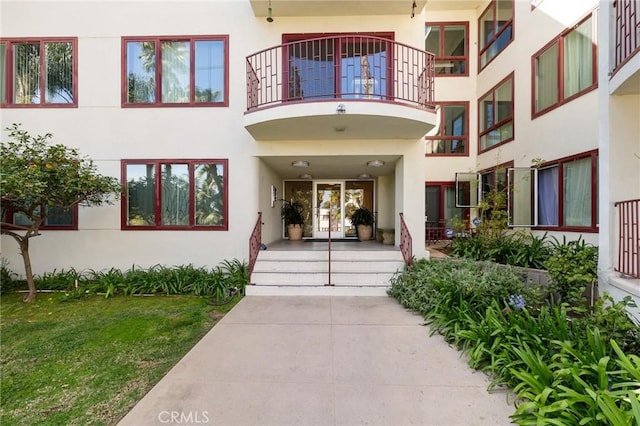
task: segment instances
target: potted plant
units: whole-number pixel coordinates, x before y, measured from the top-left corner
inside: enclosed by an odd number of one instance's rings
[[[360,207],[354,211],[351,217],[351,221],[352,225],[356,227],[358,239],[362,241],[370,240],[372,235],[373,230],[374,218],[373,214],[370,210],[365,207]]]
[[[301,240],[302,238],[304,221],[304,209],[302,203],[299,201],[289,201],[283,200],[282,211],[282,217],[286,227],[289,240]]]

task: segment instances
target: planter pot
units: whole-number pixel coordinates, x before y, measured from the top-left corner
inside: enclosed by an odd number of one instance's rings
[[[289,240],[293,241],[294,240],[300,240],[302,239],[303,229],[303,225],[297,225],[291,224],[287,226],[287,233]]]
[[[366,225],[358,225],[357,227],[357,231],[358,239],[361,241],[367,241],[371,239],[372,235],[372,226]]]

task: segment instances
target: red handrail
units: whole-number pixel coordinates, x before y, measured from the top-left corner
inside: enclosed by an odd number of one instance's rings
[[[246,57],[247,112],[266,106],[288,102],[326,101],[336,99],[347,100],[406,103],[421,109],[434,107],[434,91],[435,61],[434,54],[381,37],[358,35],[334,35],[292,42],[262,50]]]
[[[614,10],[612,26],[615,34],[615,39],[613,65],[612,74],[614,74],[633,56],[640,51],[640,6],[637,0],[616,0],[610,5]]]
[[[250,237],[249,242],[249,278],[250,280],[261,246],[261,234],[262,216],[262,212],[258,212],[258,218]]]
[[[405,222],[403,213],[400,213],[400,224],[401,228],[400,237],[400,248],[406,265],[411,266],[413,262],[412,243],[412,238],[410,234],[409,230]]]
[[[640,199],[615,202],[614,205],[617,209],[618,219],[618,259],[616,271],[633,278],[640,278]]]

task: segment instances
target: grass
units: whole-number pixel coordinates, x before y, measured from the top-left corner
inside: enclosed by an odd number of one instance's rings
[[[12,293],[1,296],[0,327],[1,346],[0,351],[1,378],[0,391],[0,425],[114,425],[152,388],[240,298],[225,306],[211,306],[209,298],[190,296],[119,297],[107,298],[93,295],[85,298],[65,301],[62,293],[40,293],[36,302],[27,305],[21,301],[22,294]]]

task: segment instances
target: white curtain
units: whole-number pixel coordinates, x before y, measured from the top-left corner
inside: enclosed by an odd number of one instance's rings
[[[536,82],[535,86],[536,92],[536,111],[542,110],[558,102],[558,45],[555,44],[539,56],[536,61]]]
[[[564,188],[563,192],[564,204],[564,226],[591,226],[591,185],[592,181],[591,170],[591,158],[589,157],[564,164]]]
[[[588,19],[564,38],[564,81],[565,85],[564,98],[569,97],[592,85],[593,78],[592,35],[592,20]]]

